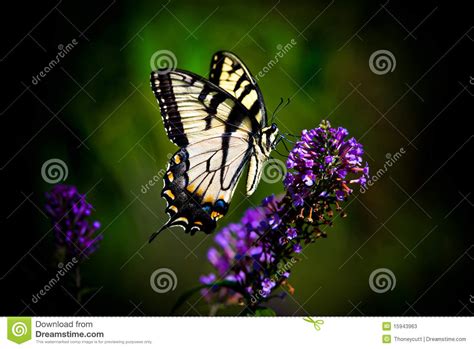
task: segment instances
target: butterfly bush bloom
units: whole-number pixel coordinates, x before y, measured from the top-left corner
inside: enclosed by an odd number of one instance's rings
[[[243,304],[253,309],[269,298],[273,291],[280,286],[285,287],[291,294],[294,290],[287,281],[293,266],[298,260],[305,246],[313,242],[320,237],[326,237],[325,228],[331,225],[337,211],[343,218],[345,215],[339,203],[345,200],[353,191],[350,186],[358,185],[364,186],[368,176],[368,166],[362,162],[363,148],[354,138],[348,138],[348,131],[342,127],[332,128],[328,121],[323,121],[318,128],[303,131],[301,137],[289,154],[287,162],[288,172],[284,180],[286,193],[280,197],[270,196],[264,199],[260,207],[247,209],[240,223],[228,225],[215,235],[216,247],[212,247],[208,252],[208,259],[216,272],[201,277],[200,282],[208,287],[202,290],[205,300],[212,304]],[[233,287],[221,287],[223,283]]]
[[[53,187],[51,191],[46,193],[47,202],[45,206],[46,211],[52,222],[57,246],[65,249],[66,256],[82,258],[91,254],[98,248],[98,242],[102,239],[102,235],[95,235],[100,226],[99,221],[92,221],[90,217],[93,206],[87,202],[84,194],[80,194],[75,186],[59,184]]]
[[[326,120],[318,128],[302,132],[301,140],[297,142],[288,157],[287,167],[290,171],[284,180],[284,184],[296,207],[302,207],[307,199],[314,199],[323,198],[330,201],[334,198],[338,201],[342,201],[353,192],[348,185],[356,183],[364,187],[368,177],[368,165],[362,165],[363,147],[353,138],[346,139],[349,133],[345,128],[332,128]],[[347,179],[352,174],[358,178]]]

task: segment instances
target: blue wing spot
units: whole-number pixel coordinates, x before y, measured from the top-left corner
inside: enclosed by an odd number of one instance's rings
[[[207,205],[202,206],[203,211],[204,211],[208,214],[210,215],[212,208],[210,204],[205,204]]]
[[[227,209],[227,204],[224,200],[220,199],[216,201],[215,206],[216,211],[223,212],[225,212]]]

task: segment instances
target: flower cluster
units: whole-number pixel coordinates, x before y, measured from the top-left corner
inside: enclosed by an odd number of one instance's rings
[[[244,304],[251,309],[268,299],[274,290],[280,286],[286,287],[289,293],[293,291],[287,280],[290,275],[290,270],[305,246],[320,237],[325,237],[324,227],[331,226],[334,218],[334,208],[341,216],[345,216],[339,203],[347,198],[353,192],[348,186],[352,184],[364,185],[368,174],[368,166],[362,166],[363,147],[353,138],[346,140],[348,133],[344,128],[332,129],[328,121],[324,121],[318,128],[303,132],[301,138],[295,145],[288,157],[287,166],[290,171],[284,181],[286,194],[278,198],[272,195],[264,199],[260,207],[247,210],[240,223],[230,225],[222,229],[215,238],[218,247],[212,247],[208,252],[208,259],[217,272],[201,277],[200,282],[206,286],[202,293],[207,302],[214,304]],[[222,281],[233,284],[233,287],[220,287]],[[349,180],[350,175],[359,177]]]
[[[342,202],[352,191],[347,184],[357,183],[364,187],[368,177],[368,165],[362,166],[363,147],[353,138],[346,140],[349,132],[344,128],[332,128],[326,120],[318,128],[302,132],[301,140],[297,142],[288,157],[287,166],[292,172],[288,172],[284,182],[286,188],[292,199],[295,207],[304,206],[304,202],[308,197],[321,198],[333,197]],[[350,180],[346,178],[352,173],[360,176]]]
[[[74,257],[82,258],[91,254],[98,248],[98,242],[102,239],[101,235],[95,236],[96,231],[100,228],[100,223],[97,221],[90,222],[89,218],[93,207],[86,200],[85,195],[79,193],[76,187],[62,184],[57,184],[50,192],[46,193],[47,202],[45,206],[46,211],[52,222],[55,235],[56,242],[59,247],[65,248],[65,252],[68,257]]]

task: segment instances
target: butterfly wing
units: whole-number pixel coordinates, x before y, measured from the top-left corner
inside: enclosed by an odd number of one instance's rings
[[[210,234],[215,228],[217,220],[223,217],[227,212],[235,189],[249,155],[249,147],[247,139],[233,135],[224,135],[195,142],[178,151],[171,160],[165,178],[162,196],[167,200],[167,213],[171,216],[166,226],[179,225],[192,234],[200,230]],[[227,142],[227,147],[222,147],[222,141]]]
[[[260,127],[255,119],[248,115],[247,109],[231,95],[214,84],[195,74],[180,70],[175,70],[170,72],[152,72],[151,79],[151,87],[159,103],[164,125],[169,139],[181,148],[195,141],[212,135],[238,131],[254,134]]]
[[[159,103],[164,123],[169,139],[182,148],[171,158],[165,178],[162,196],[167,200],[167,213],[171,216],[166,225],[157,233],[152,238],[164,228],[175,225],[181,226],[188,232],[195,233],[198,229],[210,234],[216,226],[216,221],[227,212],[231,199],[243,169],[251,153],[251,139],[259,127],[255,119],[250,118],[245,107],[230,94],[203,78],[191,73],[179,70],[168,72],[153,72],[151,78],[152,88]]]
[[[211,61],[210,80],[240,101],[248,111],[248,115],[256,120],[262,129],[266,124],[266,110],[262,94],[258,85],[249,70],[245,65],[235,54],[225,51],[220,51],[215,53]],[[267,157],[263,155],[258,147],[258,142],[255,142],[250,160],[247,177],[246,192],[249,197],[255,190],[260,180],[264,164]]]
[[[223,89],[236,98],[248,111],[250,117],[254,118],[262,127],[266,125],[266,111],[262,94],[255,80],[246,66],[235,54],[225,51],[220,51],[215,53],[211,61],[210,77],[210,81]]]

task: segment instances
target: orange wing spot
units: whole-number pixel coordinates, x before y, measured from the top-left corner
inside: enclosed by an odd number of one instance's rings
[[[173,200],[175,199],[175,195],[173,194],[171,190],[167,190],[163,192],[163,195],[167,196],[172,200]]]
[[[189,192],[193,193],[196,187],[194,184],[191,184],[186,187],[186,188]]]
[[[177,164],[181,163],[182,159],[180,155],[175,155],[173,158],[174,162]]]
[[[178,212],[178,208],[176,206],[172,205],[168,207],[168,211],[169,210],[173,212],[176,213]]]
[[[216,211],[212,211],[211,216],[211,218],[217,221],[218,220],[224,216],[219,212]]]
[[[174,179],[174,176],[172,172],[168,172],[167,175],[168,178],[171,183]]]
[[[203,223],[200,221],[195,221],[194,224],[195,225],[203,226]]]
[[[210,194],[207,194],[204,199],[203,202],[206,203],[211,203],[211,205],[212,205],[214,201],[214,197]]]

